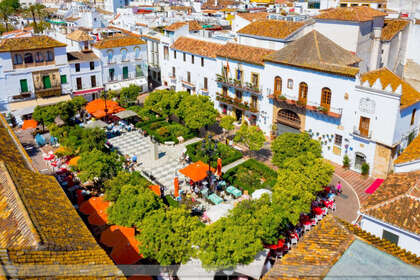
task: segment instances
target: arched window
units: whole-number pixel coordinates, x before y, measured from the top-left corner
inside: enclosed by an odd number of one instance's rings
[[[278,76],[275,77],[274,86],[274,94],[277,95],[281,95],[282,89],[282,79]]]
[[[33,57],[32,53],[25,53],[24,58],[24,60],[25,64],[29,64],[35,62],[33,61]]]
[[[14,57],[14,64],[17,65],[22,64],[23,62],[22,55],[20,54],[15,54]]]
[[[321,107],[325,108],[328,112],[330,110],[331,98],[331,91],[330,89],[325,87],[325,88],[322,89],[321,102]]]
[[[47,62],[52,61],[54,60],[54,56],[52,51],[47,51],[47,56],[46,61],[49,61]]]
[[[127,61],[127,49],[121,49],[121,61]]]
[[[308,86],[305,82],[301,82],[299,85],[299,92],[298,101],[303,104],[305,105],[307,104],[307,100]]]
[[[43,53],[39,52],[37,52],[35,56],[35,61],[38,62],[42,62],[44,61],[44,57]]]
[[[281,109],[277,114],[277,121],[281,123],[295,128],[300,129],[300,126],[301,122],[299,116],[294,112],[290,110],[286,109]]]
[[[107,52],[108,63],[112,63],[113,61],[113,52],[114,51],[110,50]]]
[[[135,47],[134,49],[135,53],[135,59],[140,59],[140,48],[139,47]]]

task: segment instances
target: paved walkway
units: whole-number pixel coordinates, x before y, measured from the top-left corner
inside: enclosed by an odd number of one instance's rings
[[[247,160],[249,159],[245,157],[242,158],[231,163],[227,165],[222,167],[222,171],[223,173],[227,171],[232,168],[236,167],[237,165],[241,164]]]

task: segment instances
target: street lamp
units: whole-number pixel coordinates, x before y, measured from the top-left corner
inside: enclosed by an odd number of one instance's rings
[[[211,163],[214,155],[218,156],[217,155],[217,143],[216,141],[212,139],[210,135],[208,135],[208,144],[206,143],[206,139],[203,139],[202,142],[202,149],[205,154],[208,155],[208,164],[209,168],[207,172],[208,176],[207,177],[208,179],[209,189],[213,189],[211,187],[211,174],[212,176],[211,167]]]
[[[105,114],[105,122],[109,121],[108,120],[107,115],[108,111],[107,104],[107,93],[108,92],[104,91],[104,100],[105,106],[104,110]]]

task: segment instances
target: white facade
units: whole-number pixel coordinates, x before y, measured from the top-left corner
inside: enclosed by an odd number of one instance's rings
[[[70,78],[66,81],[71,85],[73,97],[80,95],[85,97],[85,99],[90,100],[96,99],[104,88],[102,78],[102,68],[101,63],[99,59],[98,60],[69,62],[70,74]]]

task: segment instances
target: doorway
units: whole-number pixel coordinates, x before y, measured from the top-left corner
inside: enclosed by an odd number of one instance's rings
[[[356,151],[355,160],[355,166],[354,164],[355,169],[360,170],[361,170],[363,163],[367,162],[366,161],[366,156],[364,154],[357,152]]]
[[[235,109],[236,120],[239,122],[243,121],[242,120],[242,116],[243,114],[242,110],[238,109]]]

